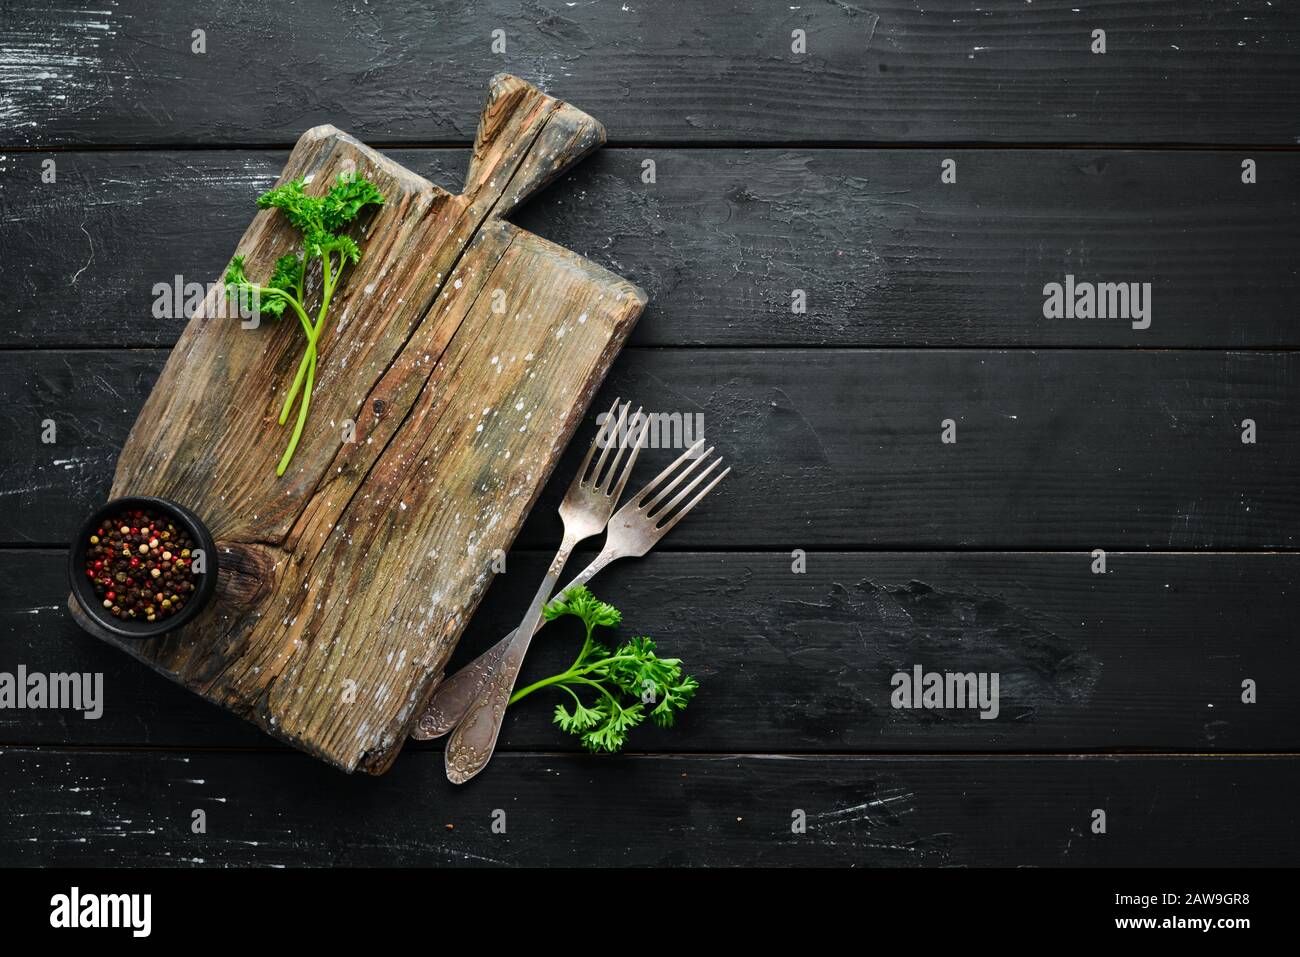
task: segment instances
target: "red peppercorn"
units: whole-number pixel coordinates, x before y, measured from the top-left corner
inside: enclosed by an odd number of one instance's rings
[[[196,590],[193,582],[180,580],[181,571],[192,571],[192,560],[182,559],[180,554],[194,547],[187,533],[146,510],[130,510],[104,521],[99,528],[102,540],[92,535],[85,553],[85,569],[97,596],[116,617],[129,620],[161,620],[179,613]]]

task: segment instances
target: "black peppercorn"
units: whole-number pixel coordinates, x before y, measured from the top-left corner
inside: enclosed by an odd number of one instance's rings
[[[89,537],[84,568],[103,607],[116,617],[123,619],[144,619],[150,622],[177,614],[184,608],[194,588],[191,560],[195,544],[186,531],[178,528],[164,516],[142,508],[125,511],[101,522]],[[135,580],[137,575],[143,576],[146,587],[140,587]]]

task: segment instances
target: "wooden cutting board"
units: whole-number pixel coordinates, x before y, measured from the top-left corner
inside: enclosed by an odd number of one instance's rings
[[[274,475],[290,426],[279,427],[277,415],[306,343],[297,323],[264,319],[256,330],[219,315],[218,288],[187,326],[129,435],[116,469],[112,495],[158,495],[193,509],[214,535],[221,568],[217,596],[194,622],[162,638],[137,643],[107,635],[70,604],[81,625],[209,700],[234,711],[275,736],[347,770],[384,771],[400,749],[493,574],[493,558],[508,548],[646,301],[641,290],[587,260],[503,220],[513,207],[605,140],[599,122],[513,76],[501,75],[491,81],[463,194],[452,195],[330,126],[312,128],[296,144],[280,180],[309,176],[308,191],[322,192],[348,167],[376,182],[387,201],[352,231],[364,254],[336,292],[320,347],[316,387],[304,436],[284,477]],[[259,212],[237,246],[255,282],[268,278],[275,259],[293,249],[299,237],[278,211]]]

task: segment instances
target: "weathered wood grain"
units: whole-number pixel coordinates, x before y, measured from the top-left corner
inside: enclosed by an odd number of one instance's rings
[[[1300,403],[1300,358],[1293,352],[1051,350],[1047,351],[634,349],[616,365],[596,407],[605,408],[615,395],[633,397],[653,413],[703,415],[704,433],[736,467],[726,482],[663,543],[670,548],[1159,548],[1294,548],[1300,539],[1300,426],[1292,412]],[[104,497],[108,472],[103,461],[121,441],[163,356],[148,351],[0,353],[0,391],[14,398],[0,412],[0,542],[58,544],[71,535],[75,518]],[[520,535],[520,544],[552,547],[561,535],[555,508],[583,450],[568,451]],[[669,450],[646,449],[636,481],[644,481]],[[58,445],[40,444],[40,423],[48,417],[62,424]],[[1258,444],[1242,445],[1240,423],[1246,418],[1257,420]],[[941,444],[941,421],[957,422],[957,445]]]
[[[152,643],[100,636],[212,701],[345,770],[384,771],[491,577],[492,554],[508,546],[645,302],[642,292],[605,270],[498,218],[604,139],[598,122],[513,77],[493,79],[463,194],[453,196],[329,126],[308,131],[290,156],[281,181],[307,176],[326,185],[347,167],[375,182],[386,200],[361,232],[363,255],[332,300],[308,429],[285,476],[275,474],[285,432],[273,425],[303,348],[300,331],[284,321],[249,330],[235,318],[219,318],[224,293],[218,286],[187,326],[133,426],[117,464],[110,496],[155,495],[186,505],[207,524],[226,572],[210,607],[191,624]],[[274,260],[300,241],[281,213],[268,209],[255,218],[238,246],[255,281],[270,274]]]
[[[1294,758],[1044,758],[685,756],[595,758],[589,755],[500,755],[474,785],[452,792],[438,753],[408,753],[382,781],[342,777],[298,754],[39,751],[7,748],[0,756],[4,781],[23,781],[7,801],[8,824],[0,833],[0,863],[7,865],[414,865],[419,864],[752,866],[756,865],[959,866],[1295,866],[1297,814],[1290,796],[1300,784],[1300,761]],[[1106,810],[1108,834],[1091,834],[1092,811]],[[190,826],[194,809],[206,811],[207,833],[194,835]],[[796,809],[806,813],[807,833],[791,833]],[[493,814],[504,810],[506,833],[492,834]]]
[[[482,84],[498,70],[517,73],[605,118],[617,142],[817,141],[1197,142],[1294,144],[1300,131],[1294,108],[1300,84],[1292,57],[1300,25],[1293,5],[1260,0],[1221,4],[1156,0],[1092,7],[1069,0],[988,0],[975,7],[960,0],[873,0],[861,3],[663,2],[525,3],[503,0],[454,5],[401,0],[366,5],[322,0],[290,17],[274,6],[166,0],[56,7],[31,0],[4,6],[6,43],[0,62],[6,97],[0,115],[0,145],[64,144],[290,143],[304,127],[330,121],[378,142],[469,140]],[[1108,31],[1105,55],[1089,52],[1094,28]],[[249,37],[268,65],[249,70]],[[806,31],[807,52],[792,53],[792,31]],[[194,29],[205,29],[206,53],[192,53]],[[505,52],[493,51],[493,30],[503,30]]]
[[[1258,183],[1241,184],[1241,153],[1227,151],[965,150],[655,150],[657,181],[641,183],[642,150],[604,150],[565,176],[565,185],[516,211],[511,220],[629,278],[648,291],[652,301],[629,341],[644,345],[1295,347],[1300,341],[1291,303],[1300,291],[1294,249],[1300,248],[1300,153],[1257,152]],[[0,346],[149,346],[174,344],[184,321],[154,314],[156,284],[172,287],[175,275],[204,282],[220,271],[248,221],[248,197],[272,185],[287,157],[279,151],[61,152],[56,184],[40,184],[42,153],[13,153],[0,163],[0,254],[14,280],[0,284]],[[1152,327],[1136,331],[1124,320],[1044,320],[1042,286],[1071,273],[1083,280],[1152,282]],[[463,180],[468,150],[393,150],[388,156],[434,183]],[[940,163],[949,156],[958,162],[958,184],[940,183]],[[794,289],[807,293],[807,314],[791,314]]]
[[[1300,650],[1291,639],[1300,554],[1111,553],[1106,576],[1091,575],[1089,553],[944,553],[810,552],[806,574],[792,574],[788,553],[665,553],[613,565],[592,586],[626,613],[623,634],[649,634],[703,682],[703,688],[676,730],[637,729],[635,751],[743,752],[1192,750],[1300,752],[1300,693],[1286,677],[1300,669]],[[63,551],[0,551],[0,671],[103,673],[104,714],[94,721],[66,711],[0,711],[0,745],[266,747],[274,745],[252,728],[89,639],[72,624],[61,604],[67,584]],[[1000,715],[981,721],[972,714],[893,710],[889,701],[891,674],[918,664],[929,670],[986,670],[1000,673]],[[517,550],[487,592],[448,667],[456,668],[516,626],[550,554]],[[575,742],[550,725],[553,697],[540,693],[509,712],[502,749],[572,750]],[[543,632],[529,653],[524,682],[562,671],[575,654],[577,634],[568,622]],[[1248,677],[1257,683],[1258,703],[1242,704],[1241,682]]]

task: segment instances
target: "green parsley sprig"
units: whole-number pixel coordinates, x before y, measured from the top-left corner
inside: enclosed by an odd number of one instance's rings
[[[284,425],[301,390],[298,416],[287,447],[277,467],[277,476],[283,475],[298,445],[308,412],[317,364],[317,346],[333,294],[339,285],[345,265],[359,261],[360,249],[352,238],[341,233],[365,205],[382,205],[384,197],[373,183],[353,173],[340,173],[334,185],[321,197],[308,196],[304,190],[305,178],[294,179],[257,197],[257,207],[280,209],[303,237],[301,249],[277,259],[269,281],[262,286],[246,277],[243,255],[234,257],[224,277],[228,296],[248,295],[259,312],[279,319],[287,307],[295,313],[309,342],[281,411],[278,424]],[[305,273],[313,260],[321,261],[321,301],[314,323],[307,314],[304,293]]]
[[[584,644],[569,669],[514,692],[510,705],[545,687],[561,687],[573,700],[572,712],[563,703],[557,705],[552,719],[563,731],[579,736],[583,744],[592,751],[617,752],[623,748],[629,732],[648,717],[660,727],[672,727],[678,712],[685,709],[699,686],[695,678],[683,674],[681,659],[657,657],[655,643],[648,637],[635,637],[613,650],[593,639],[596,627],[613,627],[621,623],[621,614],[613,605],[600,601],[584,586],[576,586],[548,604],[543,612],[548,622],[570,614],[582,620],[585,630]],[[594,701],[585,705],[579,691],[591,698],[594,690]]]

